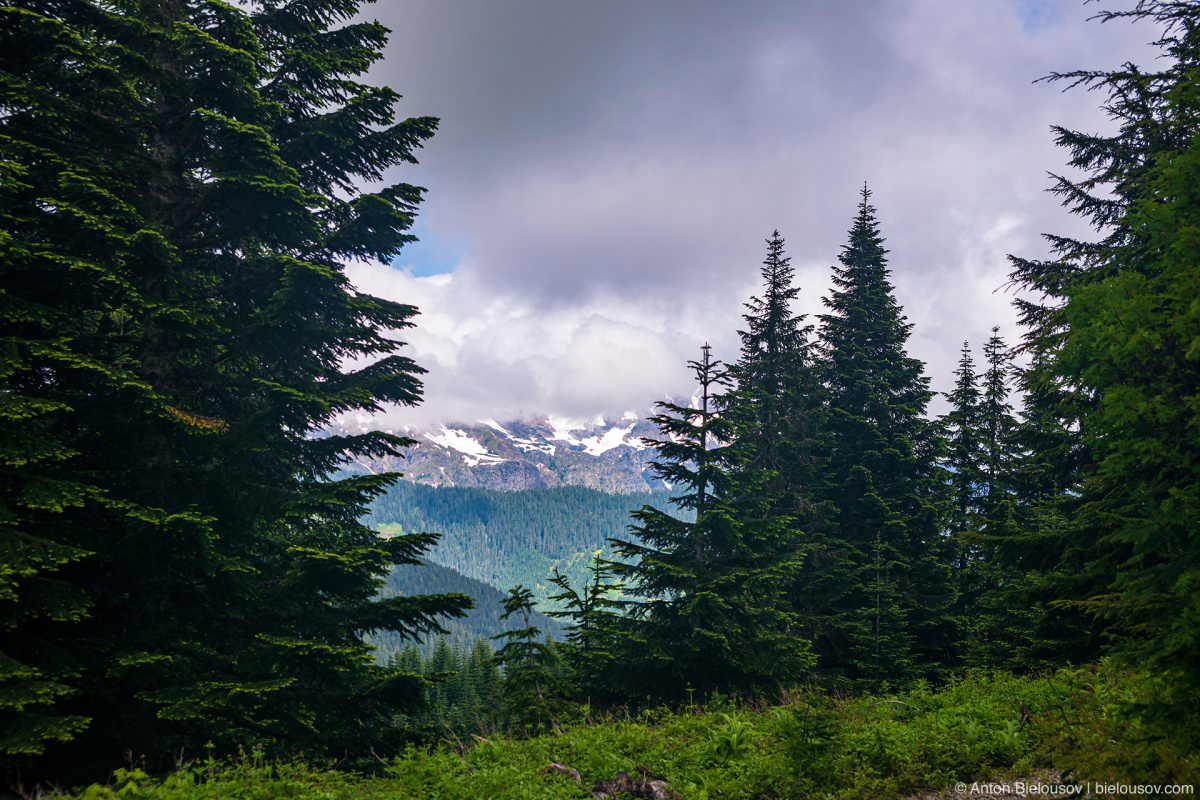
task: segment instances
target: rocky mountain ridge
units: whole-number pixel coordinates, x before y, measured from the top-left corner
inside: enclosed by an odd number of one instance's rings
[[[654,424],[628,413],[619,420],[596,419],[590,423],[575,422],[555,415],[500,423],[488,418],[471,423],[447,423],[430,428],[404,427],[389,432],[410,437],[418,442],[401,457],[356,461],[346,466],[349,471],[400,472],[409,480],[425,485],[471,487],[509,491],[570,485],[587,487],[610,493],[641,492],[668,487],[651,473],[649,464],[654,454],[641,439],[658,435]],[[368,416],[341,420],[331,433],[357,433],[377,427]]]

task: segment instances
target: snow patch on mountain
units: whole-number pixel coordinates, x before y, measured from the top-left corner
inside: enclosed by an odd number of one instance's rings
[[[574,436],[574,431],[583,429],[586,425],[567,418],[552,414],[547,417],[547,423],[551,429],[553,435],[549,438],[565,442],[570,446],[578,447],[583,445],[583,442]]]
[[[468,466],[477,466],[480,462],[492,464],[504,462],[508,460],[489,452],[487,448],[466,432],[442,426],[440,435],[426,432],[423,437],[434,443],[461,453]]]
[[[627,429],[613,428],[605,432],[600,436],[591,436],[580,440],[586,452],[594,456],[598,456],[607,451],[623,445],[631,445],[625,439],[632,431],[633,425]]]
[[[649,468],[654,454],[640,439],[644,436],[656,436],[655,425],[631,412],[618,419],[569,418],[557,414],[498,422],[495,418],[481,418],[469,423],[452,421],[424,428],[416,426],[404,431],[418,443],[397,455],[376,460],[347,458],[346,468],[353,472],[401,472],[407,480],[438,486],[471,486],[508,490],[578,485],[614,492],[643,491],[664,486]],[[329,430],[331,434],[356,435],[372,428],[370,421],[352,412],[341,416]]]

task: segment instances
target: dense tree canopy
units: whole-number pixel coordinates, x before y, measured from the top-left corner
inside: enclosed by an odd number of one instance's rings
[[[414,688],[403,676],[373,667],[363,630],[435,630],[434,612],[454,613],[469,602],[461,597],[373,599],[382,570],[412,560],[435,539],[421,534],[383,541],[357,520],[392,476],[327,480],[348,452],[371,458],[395,453],[406,441],[380,432],[351,437],[315,437],[337,414],[420,400],[420,370],[385,332],[409,326],[416,309],[354,292],[340,266],[349,258],[389,258],[405,241],[422,190],[402,183],[364,191],[434,133],[434,119],[394,120],[395,93],[354,81],[380,54],[386,31],[375,22],[352,22],[358,3],[323,0],[226,5],[205,0],[154,0],[116,4],[23,2],[0,11],[0,69],[6,97],[0,132],[2,404],[0,629],[5,631],[0,667],[0,745],[6,758],[35,755],[56,741],[80,768],[117,762],[126,748],[155,757],[211,739],[226,748],[250,740],[316,749],[363,750]]]
[[[1037,356],[1029,382],[1058,390],[1053,412],[1063,428],[1077,431],[1077,448],[1084,453],[1085,488],[1072,505],[1073,541],[1063,549],[1059,568],[1070,567],[1071,553],[1086,553],[1082,579],[1064,586],[1058,602],[1092,613],[1114,633],[1115,651],[1156,667],[1166,676],[1162,699],[1175,713],[1194,706],[1200,682],[1200,434],[1196,422],[1200,392],[1200,317],[1196,300],[1200,266],[1200,186],[1197,81],[1200,77],[1200,7],[1180,0],[1141,0],[1133,10],[1100,15],[1149,19],[1163,26],[1164,69],[1150,73],[1131,65],[1113,72],[1076,72],[1052,76],[1107,91],[1106,111],[1118,124],[1117,132],[1106,137],[1058,129],[1059,142],[1071,152],[1071,165],[1086,172],[1083,180],[1059,179],[1055,188],[1071,211],[1088,219],[1101,235],[1095,242],[1053,237],[1057,257],[1048,263],[1015,259],[1015,281],[1044,293],[1046,301],[1023,307],[1030,329],[1024,345]]]

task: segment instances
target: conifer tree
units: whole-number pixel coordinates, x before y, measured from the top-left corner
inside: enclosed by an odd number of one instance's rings
[[[746,303],[745,330],[738,332],[742,342],[740,360],[729,369],[736,388],[720,400],[730,411],[739,428],[738,441],[749,448],[752,467],[774,473],[776,482],[786,488],[807,487],[801,471],[812,462],[813,410],[820,407],[819,385],[812,369],[809,337],[813,326],[804,326],[804,316],[795,314],[791,307],[799,294],[790,260],[784,253],[784,240],[776,230],[767,241],[768,252],[761,269],[763,284],[762,297],[754,296]]]
[[[23,765],[53,742],[66,742],[93,721],[86,709],[68,710],[64,703],[78,693],[84,667],[70,641],[95,601],[70,573],[94,553],[94,545],[79,527],[91,515],[106,515],[133,525],[143,509],[108,501],[104,488],[88,470],[76,468],[79,440],[64,434],[64,425],[111,413],[111,399],[135,402],[144,394],[132,369],[127,291],[112,274],[128,258],[141,222],[134,210],[114,200],[110,187],[121,163],[111,155],[131,138],[104,121],[127,110],[135,92],[92,45],[86,31],[112,36],[107,17],[86,6],[68,5],[58,18],[17,6],[0,10],[0,72],[4,80],[5,112],[0,119],[0,333],[0,569],[0,767]]]
[[[571,587],[568,579],[557,568],[547,581],[560,589],[559,594],[551,595],[550,599],[563,605],[561,610],[546,612],[549,617],[571,619],[563,648],[564,658],[575,677],[581,693],[590,697],[596,680],[605,673],[612,659],[612,654],[608,648],[612,637],[610,626],[614,611],[620,604],[610,596],[620,587],[611,580],[611,568],[596,555],[591,566],[592,580],[578,591]]]
[[[519,615],[519,627],[491,638],[505,640],[505,644],[494,654],[494,659],[503,669],[502,697],[505,710],[510,722],[532,733],[556,725],[556,719],[562,715],[569,690],[557,648],[530,620],[534,605],[532,591],[521,586],[513,587],[503,602],[504,612],[500,619],[507,619],[515,614]]]
[[[858,214],[834,271],[834,290],[824,302],[830,313],[822,315],[821,341],[824,379],[829,398],[828,436],[830,456],[825,495],[834,506],[843,563],[854,588],[828,611],[831,636],[821,654],[821,667],[853,677],[880,678],[939,673],[955,660],[958,635],[951,613],[954,596],[949,570],[954,544],[942,533],[939,496],[944,480],[937,462],[942,444],[934,424],[923,417],[931,395],[921,362],[906,355],[904,347],[911,329],[893,295],[882,237],[868,190],[864,187]]]
[[[968,342],[964,341],[957,371],[953,373],[956,377],[955,390],[945,396],[952,408],[943,419],[947,438],[947,463],[951,471],[950,479],[953,509],[949,527],[953,531],[967,530],[974,524],[977,501],[983,474],[986,448],[981,398],[974,363]]]
[[[950,472],[950,512],[947,520],[949,532],[956,538],[958,553],[954,574],[957,593],[956,615],[963,619],[968,615],[982,588],[981,564],[982,556],[978,544],[971,544],[969,535],[980,523],[979,497],[983,480],[986,450],[982,403],[973,359],[968,342],[964,341],[956,376],[955,390],[945,396],[952,408],[942,419],[947,438],[947,452],[946,463]]]
[[[1012,499],[1015,488],[1017,464],[1016,435],[1018,425],[1013,413],[1013,407],[1008,401],[1013,356],[995,326],[984,348],[984,356],[987,364],[980,401],[980,431],[983,450],[983,463],[980,472],[982,494],[981,512],[986,521],[1002,518],[1007,503]]]
[[[948,465],[951,471],[952,508],[949,527],[958,539],[959,554],[956,572],[958,596],[956,613],[967,635],[967,657],[973,664],[1022,669],[1031,665],[1027,658],[1033,654],[1031,632],[1042,612],[1027,609],[1031,575],[1020,571],[1009,558],[1015,541],[1027,540],[1022,521],[1035,525],[1032,515],[1020,512],[1014,490],[1017,481],[1016,422],[1007,399],[1012,356],[995,326],[983,350],[987,366],[980,390],[967,343],[963,347],[955,391],[947,396],[954,406],[943,420],[948,429]]]
[[[481,719],[489,718],[498,711],[502,692],[502,677],[491,648],[486,639],[479,638],[476,642],[470,654],[470,665],[475,694],[479,699],[480,705],[478,715]]]
[[[821,607],[843,590],[837,575],[821,569],[837,546],[830,539],[826,510],[818,499],[823,463],[819,451],[824,417],[823,392],[813,358],[812,327],[790,307],[800,295],[781,235],[775,230],[767,243],[767,255],[761,266],[762,292],[746,303],[739,361],[729,369],[736,386],[717,398],[722,415],[734,423],[733,446],[737,453],[732,466],[744,490],[762,493],[757,502],[742,502],[749,525],[772,525],[780,537],[774,549],[804,554],[801,571],[788,588],[788,598],[797,619],[794,634],[810,641],[824,635]]]
[[[786,600],[787,589],[795,580],[803,557],[788,542],[789,519],[765,514],[761,472],[737,469],[738,450],[731,446],[734,424],[718,412],[716,392],[729,384],[728,372],[704,345],[701,360],[689,362],[701,390],[693,408],[664,402],[654,420],[664,438],[645,441],[659,453],[652,467],[659,477],[682,492],[671,501],[684,513],[677,516],[647,505],[634,513],[633,539],[609,539],[618,556],[628,560],[609,563],[614,575],[624,581],[623,615],[614,619],[610,680],[627,696],[682,697],[689,686],[698,691],[771,690],[799,679],[811,664],[807,642],[791,633],[796,619]]]
[[[407,440],[379,432],[339,438],[315,436],[338,415],[420,400],[420,370],[385,332],[409,327],[416,309],[354,292],[342,269],[348,258],[390,259],[405,241],[422,190],[403,184],[362,189],[412,156],[436,125],[431,118],[394,122],[395,92],[354,81],[380,54],[387,31],[375,22],[353,22],[357,2],[269,2],[240,6],[182,0],[149,0],[135,4],[23,3],[0,11],[0,54],[7,110],[0,120],[0,189],[5,227],[0,242],[3,427],[0,537],[16,568],[0,575],[0,628],[5,631],[0,673],[0,748],[3,756],[44,756],[82,771],[110,769],[125,748],[166,760],[181,747],[212,739],[224,752],[252,740],[283,748],[367,755],[369,745],[385,746],[393,710],[413,701],[421,683],[374,664],[361,633],[386,628],[407,635],[440,630],[436,615],[461,613],[466,597],[406,597],[374,602],[380,574],[393,564],[412,563],[437,537],[420,534],[381,540],[358,519],[395,475],[329,480],[348,452],[362,458],[397,454]]]
[[[1048,263],[1014,259],[1014,282],[1043,293],[1047,301],[1022,305],[1026,347],[1036,356],[1030,383],[1059,393],[1052,411],[1062,428],[1075,432],[1086,481],[1074,504],[1074,537],[1059,550],[1056,568],[1063,579],[1058,604],[1088,611],[1109,630],[1118,653],[1154,668],[1163,678],[1159,700],[1181,730],[1196,730],[1194,711],[1200,686],[1200,574],[1196,520],[1200,515],[1200,427],[1196,423],[1198,328],[1195,301],[1198,263],[1195,232],[1200,222],[1196,81],[1200,74],[1200,7],[1180,0],[1142,0],[1130,11],[1101,13],[1103,19],[1126,17],[1151,20],[1162,27],[1163,70],[1147,73],[1132,65],[1110,72],[1081,71],[1050,76],[1108,91],[1105,109],[1119,125],[1116,134],[1098,137],[1056,128],[1059,143],[1070,150],[1072,165],[1086,172],[1084,180],[1058,179],[1055,189],[1070,210],[1092,222],[1100,237],[1092,242],[1051,236],[1056,258]],[[1071,561],[1082,561],[1083,573],[1070,580]]]

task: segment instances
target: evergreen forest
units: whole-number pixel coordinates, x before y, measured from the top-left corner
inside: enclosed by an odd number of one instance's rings
[[[672,491],[615,498],[575,487],[514,494],[399,484],[398,474],[347,474],[344,464],[401,456],[414,441],[382,431],[327,436],[336,418],[421,403],[426,372],[403,348],[418,309],[356,290],[345,271],[355,259],[388,262],[408,243],[425,188],[398,181],[440,121],[397,117],[397,92],[364,82],[389,34],[352,0],[139,0],[23,0],[0,10],[0,381],[0,790],[19,797],[154,798],[245,797],[904,798],[989,793],[980,781],[1038,780],[1036,795],[1194,791],[1200,767],[1200,5],[1192,0],[1144,0],[1101,19],[1136,18],[1156,27],[1160,58],[1150,66],[1050,74],[1048,81],[1092,91],[1116,126],[1108,136],[1054,128],[1064,161],[1082,178],[1053,177],[1052,191],[1092,232],[1084,239],[1048,233],[1048,258],[1009,257],[1021,330],[963,344],[945,415],[933,416],[927,366],[908,352],[913,329],[895,295],[885,221],[866,183],[851,208],[821,315],[798,315],[799,286],[781,233],[766,238],[758,292],[745,299],[737,353],[697,347],[692,401],[657,404],[653,470]]]
[[[548,578],[557,570],[577,585],[588,579],[590,563],[598,555],[608,555],[607,540],[624,533],[631,512],[644,506],[667,508],[670,495],[667,491],[614,495],[583,487],[571,486],[513,491],[501,491],[463,487],[434,487],[402,481],[374,500],[365,522],[388,535],[412,531],[436,531],[441,537],[429,554],[429,559],[473,579],[506,590],[521,584],[531,589],[541,608],[556,606],[550,598],[556,591]]]
[[[374,647],[376,660],[385,662],[411,646],[426,654],[445,643],[462,648],[472,647],[479,640],[488,640],[509,630],[509,625],[501,619],[505,594],[494,586],[468,577],[451,568],[427,560],[420,564],[397,566],[388,573],[379,591],[382,598],[429,595],[444,593],[464,595],[473,599],[475,605],[462,616],[440,616],[437,621],[445,633],[427,635],[416,639],[394,631],[382,630],[364,635],[364,640]],[[531,621],[539,630],[555,639],[562,639],[563,621],[534,610]]]

